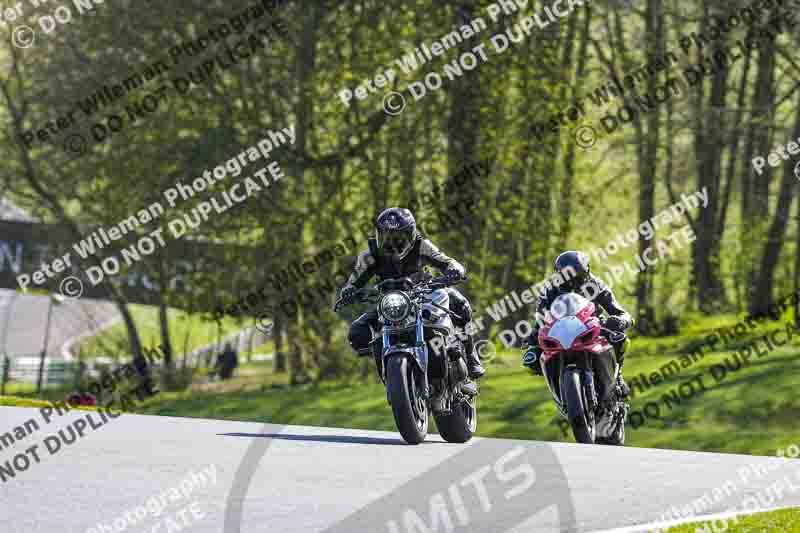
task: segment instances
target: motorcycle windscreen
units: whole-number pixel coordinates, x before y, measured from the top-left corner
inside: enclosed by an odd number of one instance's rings
[[[558,341],[565,350],[569,350],[576,338],[588,330],[581,320],[574,316],[568,316],[558,320],[551,328],[548,337],[552,338]]]
[[[563,317],[574,316],[578,315],[582,309],[589,305],[590,301],[581,295],[574,293],[567,293],[559,296],[552,302],[550,309],[550,313],[554,318],[559,319]]]

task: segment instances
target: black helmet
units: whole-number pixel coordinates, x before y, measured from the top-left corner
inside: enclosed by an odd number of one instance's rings
[[[376,219],[376,236],[379,249],[397,259],[402,259],[408,254],[417,238],[418,234],[414,217],[407,208],[386,208]]]
[[[582,285],[588,281],[590,273],[589,259],[587,255],[578,251],[567,251],[562,253],[556,258],[554,268],[555,272],[560,274],[566,280],[562,285],[566,291],[572,292],[576,292]]]

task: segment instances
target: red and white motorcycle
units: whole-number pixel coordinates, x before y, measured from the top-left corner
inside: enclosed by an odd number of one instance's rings
[[[617,382],[619,370],[615,346],[621,347],[628,342],[625,334],[603,328],[600,319],[595,315],[595,304],[579,294],[568,293],[559,296],[552,304],[544,325],[540,328],[538,341],[543,353],[539,359],[547,384],[561,414],[570,424],[577,442],[619,445],[624,445],[624,428],[628,405],[623,401]]]

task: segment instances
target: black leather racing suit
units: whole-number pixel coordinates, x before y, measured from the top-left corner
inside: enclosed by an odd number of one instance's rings
[[[461,264],[443,253],[428,239],[418,237],[405,257],[397,262],[390,256],[381,254],[374,239],[369,239],[369,249],[359,254],[353,271],[342,290],[348,287],[361,288],[375,275],[381,280],[407,277],[417,278],[423,271],[423,266],[430,265],[441,271],[455,271],[464,276],[465,270]],[[371,328],[377,330],[379,326],[377,310],[373,309],[363,314],[351,324],[349,335],[349,342],[358,355],[368,355],[370,351],[368,346],[372,338]],[[450,304],[450,309],[461,317],[461,320],[453,318],[454,325],[463,329],[472,319],[472,311],[468,300],[454,287],[447,288]],[[471,335],[466,334],[461,337],[468,357],[474,350],[474,341]]]
[[[599,315],[601,309],[605,311],[607,315],[617,317],[621,323],[618,329],[623,331],[631,327],[633,323],[632,317],[617,301],[611,289],[598,278],[590,274],[588,279],[576,292],[593,302],[596,306],[595,315]],[[571,291],[562,286],[551,286],[538,300],[536,312],[539,318],[543,319],[555,299],[560,295]],[[535,315],[533,329],[528,341],[529,347],[537,348],[539,353],[538,338],[539,330],[541,325]],[[620,367],[622,367],[624,360],[624,353],[623,346],[615,346]]]

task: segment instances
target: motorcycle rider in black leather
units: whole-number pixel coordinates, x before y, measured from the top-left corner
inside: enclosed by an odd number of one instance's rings
[[[618,302],[613,293],[601,280],[590,273],[589,260],[587,255],[578,251],[565,251],[556,258],[554,271],[560,274],[566,281],[560,285],[550,287],[545,294],[541,295],[537,304],[537,313],[543,316],[550,308],[555,299],[562,294],[573,292],[583,295],[595,303],[598,315],[601,308],[609,316],[601,321],[603,327],[609,330],[623,332],[633,325],[633,318]],[[523,355],[523,365],[531,369],[539,376],[543,373],[538,360],[542,353],[538,340],[540,325],[538,321],[534,319],[533,331],[527,340],[528,344],[527,350]],[[617,382],[624,398],[631,392],[622,375],[622,368],[624,361],[624,344],[614,345],[620,370]]]
[[[444,254],[430,241],[418,233],[414,217],[407,208],[389,208],[380,213],[376,221],[376,238],[368,240],[369,249],[358,255],[353,272],[340,292],[340,302],[347,302],[358,288],[362,287],[375,275],[381,280],[408,277],[416,277],[423,273],[423,267],[429,265],[439,269],[446,276],[456,279],[464,278],[465,270],[461,264]],[[372,354],[369,344],[372,339],[372,330],[377,330],[379,326],[377,310],[373,309],[363,314],[351,324],[348,338],[352,348],[360,357]],[[472,319],[472,311],[468,300],[455,288],[447,287],[451,310],[461,318],[453,318],[454,325],[463,330]],[[483,377],[485,370],[475,349],[473,336],[465,332],[460,335],[464,346],[469,376],[474,379]]]

